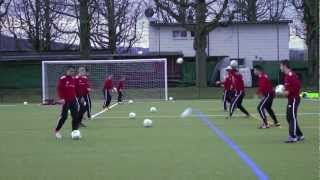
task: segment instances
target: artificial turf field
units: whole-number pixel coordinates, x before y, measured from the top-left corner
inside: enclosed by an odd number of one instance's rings
[[[92,121],[84,121],[89,127],[80,129],[83,137],[80,141],[70,139],[70,119],[68,119],[62,131],[63,140],[58,140],[54,138],[52,131],[59,113],[60,106],[42,106],[35,104],[30,104],[26,106],[20,104],[9,106],[0,104],[0,180],[126,180],[233,180],[249,180],[258,178],[242,159],[222,140],[195,114],[185,119],[180,119],[179,114],[187,107],[191,107],[206,114],[212,123],[230,137],[237,146],[251,158],[254,162],[270,179],[311,180],[319,178],[319,148],[318,139],[319,101],[309,101],[305,100],[301,102],[298,119],[306,138],[305,141],[293,144],[282,143],[288,136],[288,127],[284,116],[286,105],[286,99],[275,99],[274,107],[283,128],[257,129],[259,122],[254,119],[247,119],[237,112],[232,120],[225,119],[221,110],[221,102],[217,100],[186,100],[171,102],[140,102],[115,106],[112,110],[102,114]],[[256,113],[257,99],[245,99],[244,104],[251,113]],[[148,117],[153,120],[153,128],[142,128],[142,120]],[[136,119],[130,121],[127,117],[131,110],[137,114]],[[156,106],[159,112],[152,114],[148,111],[151,106]],[[96,103],[93,109],[94,113],[100,111],[100,103]]]

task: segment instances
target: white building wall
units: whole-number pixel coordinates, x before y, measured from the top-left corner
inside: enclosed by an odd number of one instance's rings
[[[151,26],[149,32],[150,30],[149,43],[149,51],[154,52],[159,52],[157,51],[164,52],[183,52],[184,56],[189,57],[191,57],[195,56],[195,52],[193,48],[193,39],[190,32],[187,32],[187,38],[185,39],[174,39],[172,35],[173,31],[180,30],[184,31],[184,28],[180,27],[166,27],[160,26],[162,27],[157,27]],[[159,48],[159,38],[160,40],[160,49]],[[159,35],[159,31],[160,29],[160,33]]]
[[[277,26],[279,29],[279,59],[289,59],[289,29],[288,24],[283,23],[281,24],[247,24],[233,25],[226,27],[220,27],[209,33],[209,47],[208,45],[209,50],[208,54],[211,56],[228,56],[231,58],[244,58],[247,66],[252,67],[252,61],[261,59],[264,60],[278,60],[277,43]],[[192,57],[196,54],[193,48],[193,39],[189,31],[188,34],[187,39],[174,39],[171,33],[175,30],[185,30],[181,27],[173,26],[150,26],[149,43],[149,49],[153,52],[176,52],[182,52],[187,57]],[[160,43],[160,49],[158,48]]]

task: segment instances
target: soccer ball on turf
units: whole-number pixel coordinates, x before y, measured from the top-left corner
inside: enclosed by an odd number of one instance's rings
[[[169,97],[169,100],[172,101],[173,99],[173,97]]]
[[[176,62],[179,64],[182,64],[183,63],[183,59],[184,58],[181,57],[177,58]]]
[[[143,126],[147,128],[152,126],[152,120],[148,119],[144,119],[143,124]]]
[[[151,113],[157,112],[157,108],[155,107],[151,107],[150,110]]]
[[[71,133],[71,138],[75,140],[77,140],[81,139],[81,134],[79,130],[73,130]]]
[[[280,84],[276,86],[275,90],[276,94],[281,95],[283,95],[285,90],[285,89],[284,85]]]
[[[134,119],[136,117],[136,113],[132,112],[130,112],[129,115],[129,119]]]
[[[27,105],[28,105],[28,102],[26,101],[22,104]]]
[[[131,104],[133,103],[133,100],[129,100],[128,103]]]

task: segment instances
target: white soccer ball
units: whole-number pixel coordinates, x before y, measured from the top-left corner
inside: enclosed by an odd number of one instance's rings
[[[144,127],[149,128],[147,127],[152,127],[152,120],[148,119],[144,119],[143,124]]]
[[[131,104],[133,103],[133,100],[129,100],[128,103]]]
[[[117,88],[115,86],[113,89],[113,92],[117,92]]]
[[[71,133],[71,138],[75,140],[77,140],[81,139],[81,134],[79,130],[73,130]]]
[[[26,101],[22,104],[27,105],[28,105],[28,102]]]
[[[230,63],[230,66],[233,68],[238,67],[238,61],[234,60],[233,59]]]
[[[285,86],[281,84],[280,84],[276,86],[275,90],[276,94],[281,95],[283,95],[285,90]]]
[[[134,119],[136,117],[136,113],[132,112],[130,112],[129,115],[129,119]]]
[[[172,101],[173,101],[174,98],[173,97],[169,97],[169,100]]]
[[[182,64],[184,60],[182,59],[184,58],[181,57],[177,58],[176,62],[179,64]]]
[[[185,118],[191,116],[192,114],[192,108],[188,107],[190,108],[187,108],[182,112],[180,116],[181,118]]]
[[[151,113],[153,113],[157,112],[157,108],[155,107],[151,107],[150,110]]]

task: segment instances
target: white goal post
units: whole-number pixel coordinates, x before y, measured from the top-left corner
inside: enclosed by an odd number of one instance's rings
[[[168,100],[167,64],[167,59],[126,59],[124,60],[75,60],[53,61],[42,61],[42,103],[47,103],[58,99],[56,92],[56,86],[59,79],[64,74],[66,67],[73,66],[76,70],[80,67],[85,67],[88,71],[88,79],[93,90],[91,93],[92,99],[103,99],[103,94],[102,92],[104,81],[108,75],[113,75],[113,86],[115,87],[118,81],[123,77],[125,78],[124,85],[124,100],[132,99],[137,100],[147,99],[154,100]],[[116,93],[114,93],[112,100],[116,100]]]

